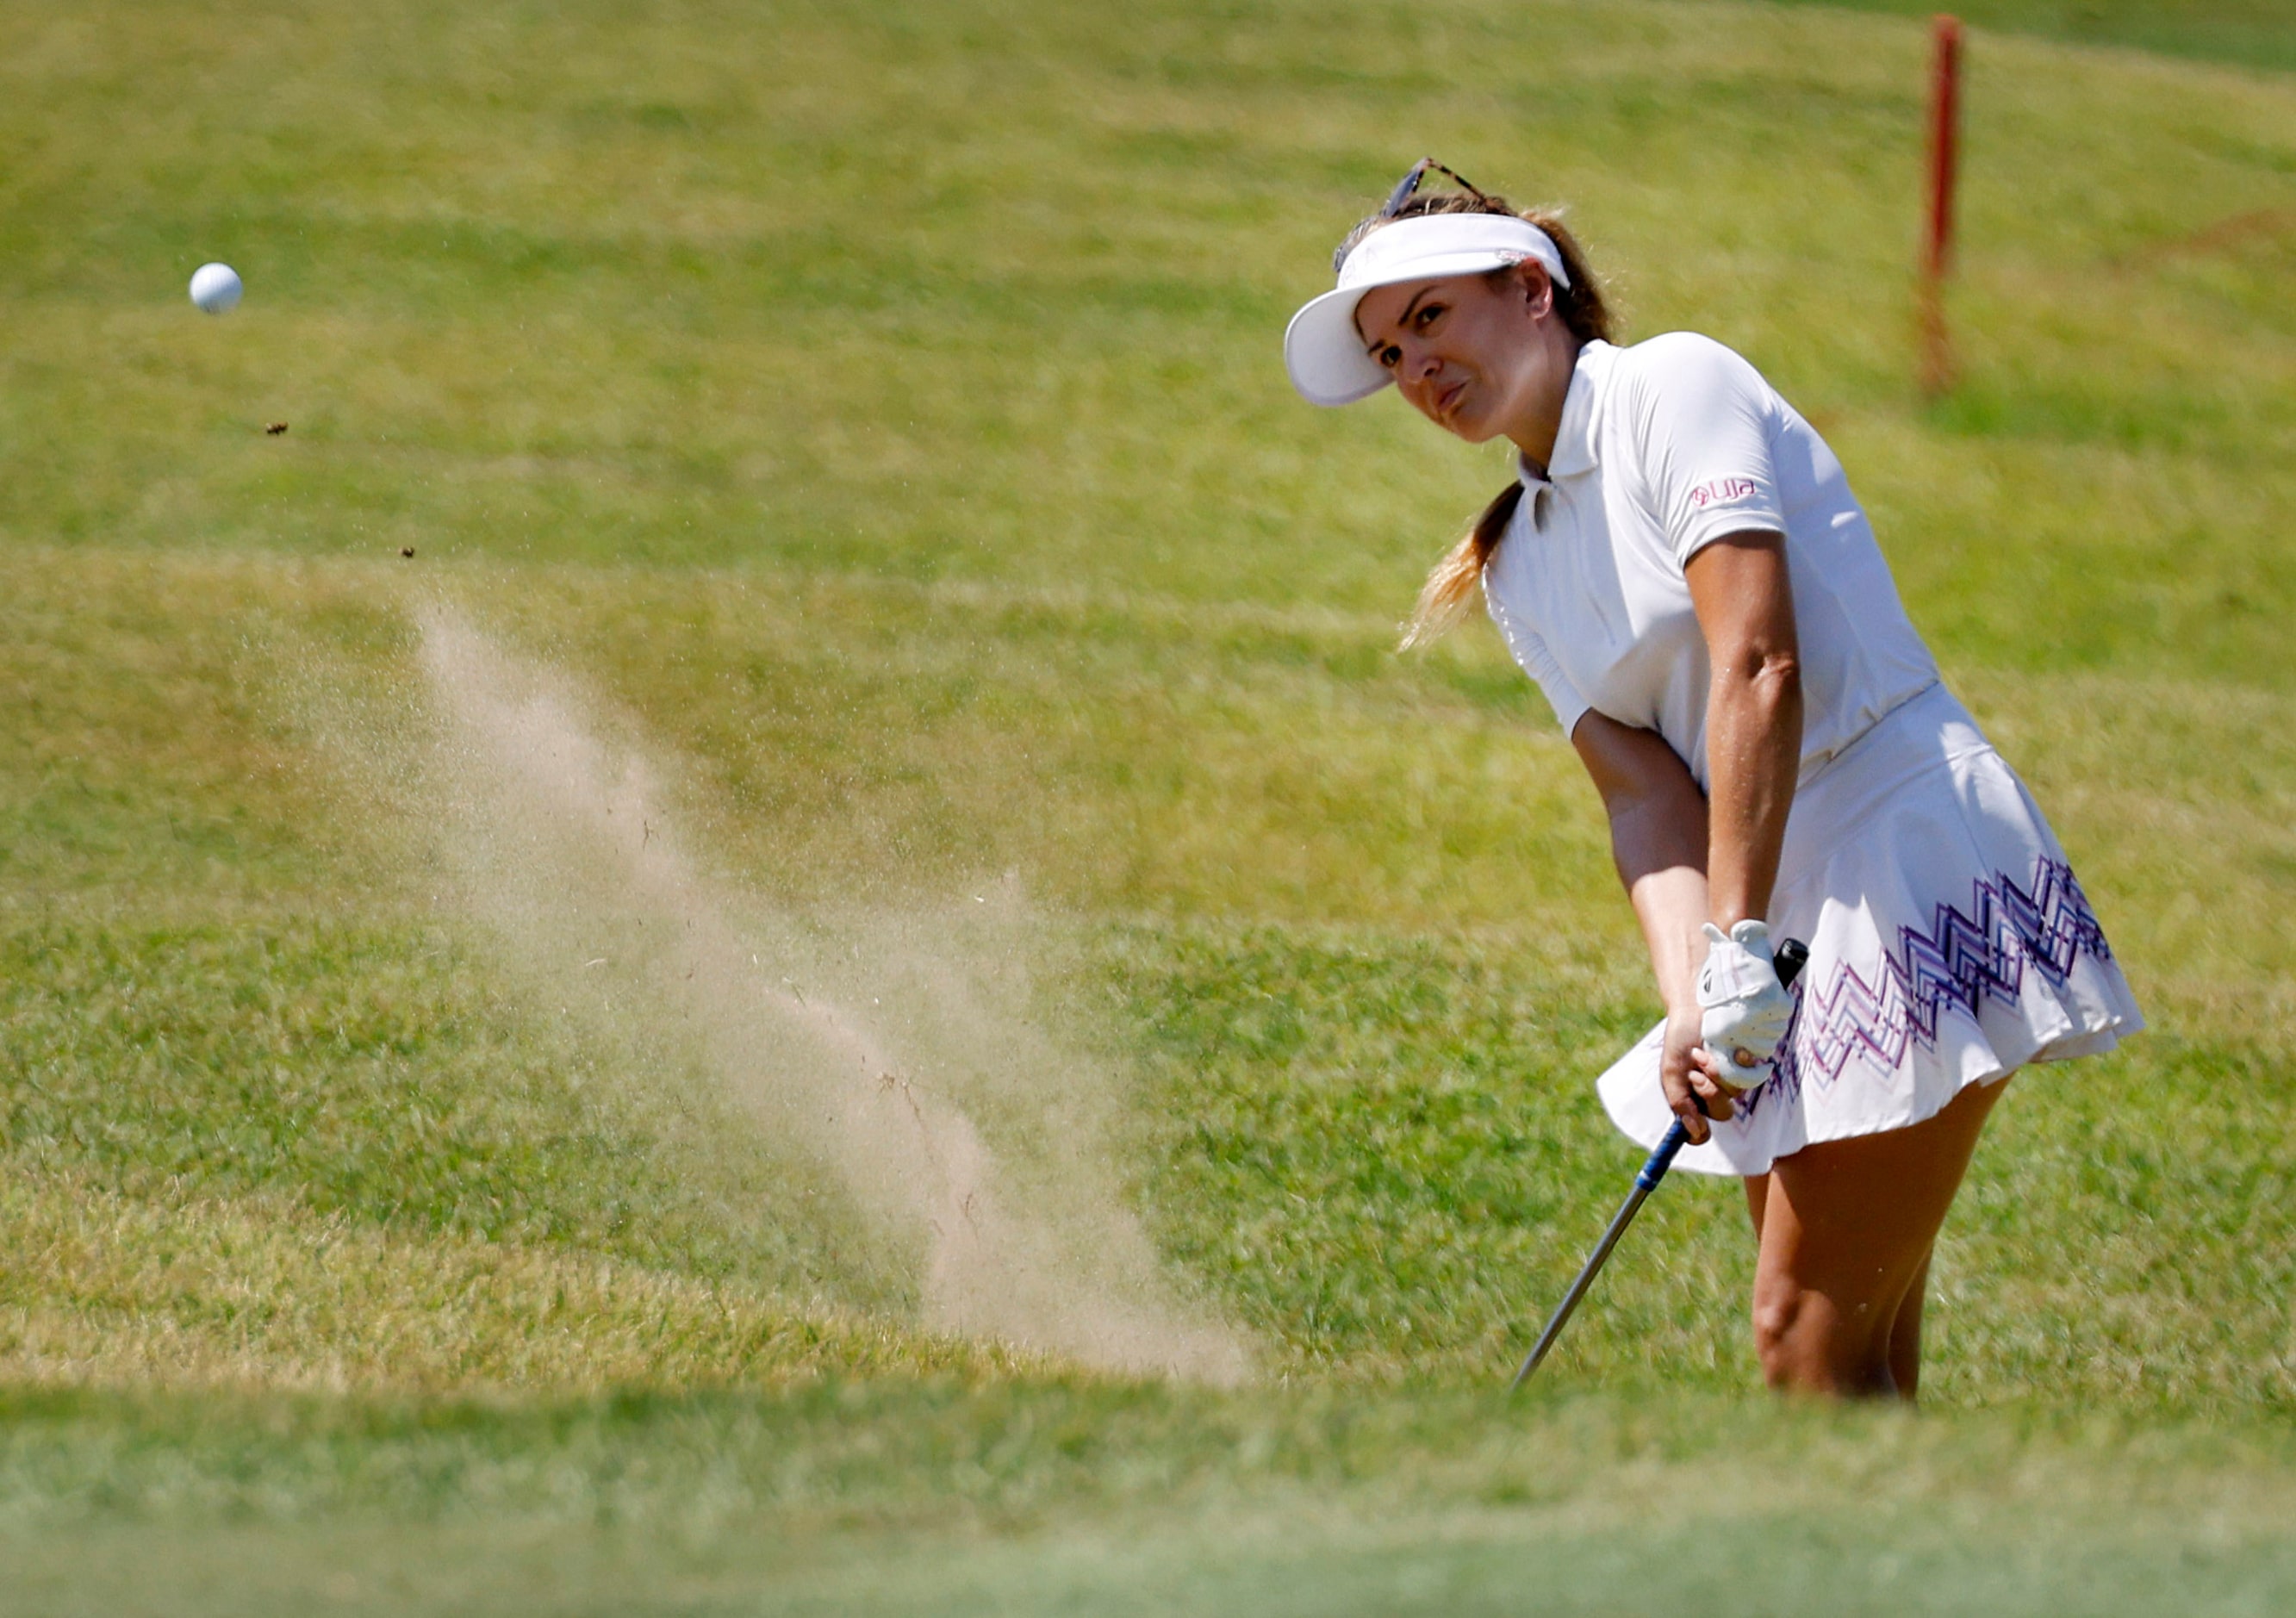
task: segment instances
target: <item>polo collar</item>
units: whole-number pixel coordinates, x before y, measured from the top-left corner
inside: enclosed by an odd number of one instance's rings
[[[1595,413],[1615,347],[1599,339],[1584,343],[1577,358],[1546,478],[1519,457],[1518,478],[1526,489],[1534,489],[1554,480],[1592,471],[1598,462],[1592,430]]]

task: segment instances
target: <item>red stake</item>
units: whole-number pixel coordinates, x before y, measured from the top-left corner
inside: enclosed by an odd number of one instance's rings
[[[1961,29],[1957,18],[1940,14],[1933,20],[1934,49],[1931,100],[1928,225],[1918,293],[1922,336],[1921,382],[1924,392],[1934,398],[1951,387],[1956,368],[1942,303],[1942,283],[1949,264],[1956,172]]]
[[[1943,279],[1950,256],[1956,168],[1961,29],[1957,18],[1940,14],[1933,20],[1934,53],[1931,84],[1930,132],[1930,184],[1926,271],[1932,282]]]

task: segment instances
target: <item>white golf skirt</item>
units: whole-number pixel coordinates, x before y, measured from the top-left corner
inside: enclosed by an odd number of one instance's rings
[[[1677,1167],[1716,1175],[1759,1175],[1806,1145],[1906,1127],[1936,1114],[1966,1086],[1997,1080],[2028,1064],[2103,1053],[2143,1026],[2142,1015],[2095,915],[2040,809],[1964,708],[1940,684],[1900,705],[1796,789],[1768,917],[1772,940],[1801,939],[1811,957],[1794,989],[1799,1008],[1768,1079],[1740,1098],[1733,1119],[1714,1123],[1709,1144],[1683,1150]],[[1659,1082],[1663,1023],[1600,1078],[1599,1092],[1615,1124],[1645,1148],[1658,1144],[1672,1120]]]

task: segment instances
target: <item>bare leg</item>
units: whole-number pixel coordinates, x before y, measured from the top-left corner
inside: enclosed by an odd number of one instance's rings
[[[1968,1165],[1984,1121],[2005,1085],[1971,1086],[1933,1118],[1906,1129],[1815,1145],[1778,1162],[1759,1186],[1748,1181],[1760,1244],[1753,1305],[1755,1333],[1766,1377],[1776,1388],[1849,1397],[1912,1397],[1918,1377],[1920,1293],[1932,1244]]]
[[[1919,1376],[1923,1316],[1928,1275],[1934,1243],[1924,1255],[1898,1307],[1889,1334],[1887,1360],[1895,1395],[1909,1400],[1916,1396]],[[1746,1177],[1744,1183],[1753,1229],[1759,1244],[1761,1236],[1769,1181],[1768,1174]]]
[[[1887,1355],[1890,1371],[1897,1396],[1910,1400],[1915,1397],[1919,1376],[1923,1315],[1927,1277],[1934,1244],[1924,1255],[1899,1305],[1889,1335]]]

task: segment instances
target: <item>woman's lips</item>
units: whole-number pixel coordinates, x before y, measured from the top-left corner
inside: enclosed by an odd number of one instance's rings
[[[1438,415],[1447,419],[1451,415],[1466,385],[1463,380],[1451,384],[1439,394],[1437,400]]]

